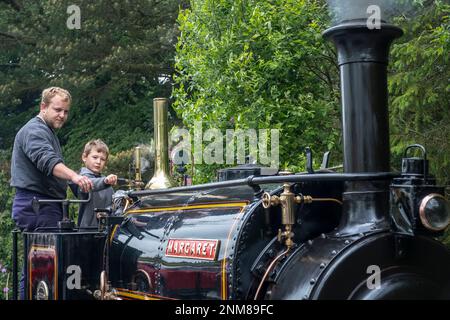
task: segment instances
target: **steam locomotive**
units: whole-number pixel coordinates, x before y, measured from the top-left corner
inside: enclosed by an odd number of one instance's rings
[[[172,188],[152,187],[170,180],[165,174],[167,151],[158,151],[156,158],[162,160],[152,181],[142,191],[138,188],[115,195],[113,210],[98,208],[99,229],[78,229],[65,217],[58,228],[24,233],[26,299],[129,299],[152,300],[158,299],[287,300],[316,299],[450,299],[450,250],[437,240],[450,223],[450,207],[443,188],[429,172],[426,150],[422,145],[412,145],[406,148],[400,173],[390,172],[390,160],[387,97],[387,70],[389,45],[403,33],[398,27],[383,22],[380,29],[368,29],[364,21],[356,20],[343,22],[326,30],[323,35],[336,45],[341,76],[344,162],[342,174],[329,169],[325,158],[321,169],[314,171],[310,160],[307,172],[294,174],[285,172],[270,173],[256,165],[246,165],[220,170],[218,182]],[[162,145],[167,144],[167,132],[155,125],[155,133]],[[155,102],[155,112],[159,104],[165,103],[160,99]],[[413,151],[419,151],[422,156],[413,156]],[[164,112],[154,117],[164,119]],[[62,206],[67,207],[70,200],[65,200]]]

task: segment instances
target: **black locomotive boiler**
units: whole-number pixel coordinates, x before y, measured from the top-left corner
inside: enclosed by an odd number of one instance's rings
[[[27,299],[80,299],[87,298],[110,299],[238,299],[450,299],[450,250],[435,239],[444,232],[450,221],[450,208],[443,189],[429,173],[426,151],[420,144],[406,148],[401,173],[390,172],[390,162],[387,95],[387,70],[389,45],[403,33],[399,28],[383,22],[380,29],[368,29],[364,20],[350,20],[325,30],[324,36],[335,43],[340,67],[342,98],[344,173],[337,173],[325,167],[315,172],[310,166],[307,173],[290,174],[282,172],[266,176],[262,167],[248,165],[221,171],[219,182],[200,185],[150,190],[136,190],[123,193],[118,199],[115,213],[99,212],[101,230],[79,230],[67,225],[63,228],[25,234],[26,279]],[[411,156],[416,149],[422,153],[420,157]]]

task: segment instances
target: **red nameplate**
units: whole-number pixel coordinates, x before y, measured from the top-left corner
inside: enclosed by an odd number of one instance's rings
[[[172,257],[180,257],[196,259],[209,260],[216,260],[216,258],[219,246],[219,240],[192,239],[169,239],[166,249],[165,255]]]

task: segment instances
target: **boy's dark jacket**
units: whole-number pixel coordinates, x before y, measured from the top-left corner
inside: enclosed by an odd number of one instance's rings
[[[108,184],[104,183],[105,177],[99,174],[96,174],[87,168],[82,167],[80,171],[80,175],[86,176],[90,178],[93,183],[93,187],[92,198],[90,202],[80,204],[79,214],[78,219],[78,226],[82,228],[87,227],[94,227],[98,226],[98,221],[96,217],[94,212],[94,208],[106,208],[112,205],[112,196],[114,192],[113,188]],[[71,188],[75,195],[80,199],[88,199],[88,193],[84,193],[79,190],[77,185],[71,184]]]

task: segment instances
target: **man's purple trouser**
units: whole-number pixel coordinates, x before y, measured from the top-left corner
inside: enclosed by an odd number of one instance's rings
[[[40,204],[40,208],[39,213],[35,213],[32,207],[32,201],[35,196],[38,199],[52,199],[51,197],[32,191],[24,189],[16,188],[16,192],[13,203],[12,212],[12,217],[18,227],[23,231],[33,231],[38,228],[45,227],[57,227],[57,222],[62,220],[62,207],[61,203]]]

